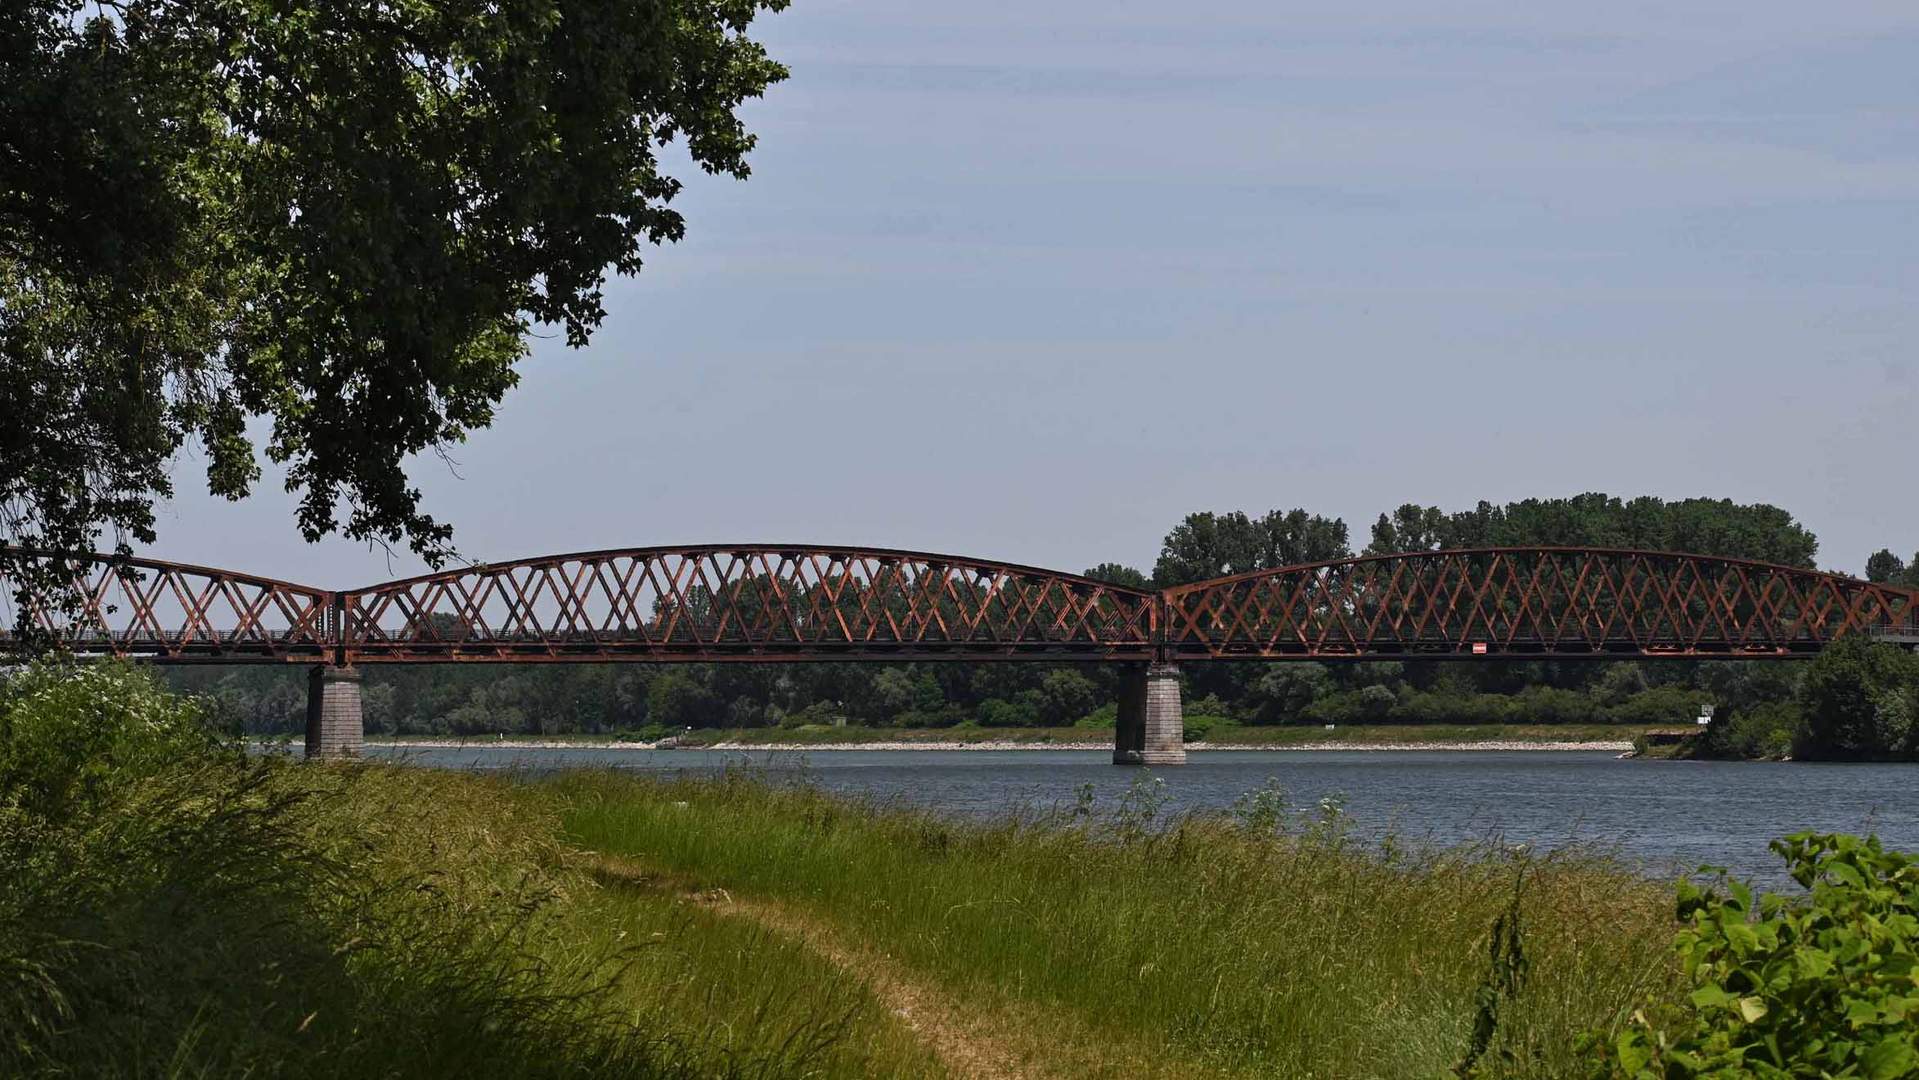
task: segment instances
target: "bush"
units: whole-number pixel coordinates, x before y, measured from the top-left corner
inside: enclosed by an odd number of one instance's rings
[[[1117,723],[1118,704],[1114,702],[1108,702],[1075,722],[1074,727],[1091,730],[1115,730]]]
[[[1794,756],[1809,759],[1862,759],[1910,756],[1919,748],[1919,731],[1914,723],[1919,687],[1919,658],[1892,644],[1870,642],[1860,637],[1845,637],[1826,647],[1807,669],[1797,697],[1805,717]]]
[[[832,726],[838,718],[838,712],[830,702],[816,701],[803,708],[783,715],[779,722],[783,729],[795,729],[812,726]]]
[[[1224,722],[1221,717],[1206,715],[1195,715],[1183,717],[1183,733],[1182,737],[1184,742],[1194,742],[1203,741],[1214,728]]]
[[[1513,722],[1545,724],[1589,724],[1606,722],[1608,718],[1603,709],[1591,698],[1580,692],[1544,686],[1530,686],[1513,699],[1510,714]]]
[[[1391,711],[1391,718],[1397,722],[1465,725],[1506,722],[1510,704],[1507,696],[1491,694],[1463,694],[1413,691],[1406,694]]]
[[[1353,723],[1383,720],[1388,717],[1399,699],[1385,686],[1373,685],[1359,690],[1336,693],[1320,699],[1302,710],[1301,717],[1312,723]]]
[[[1803,722],[1801,711],[1795,702],[1765,702],[1742,712],[1716,718],[1707,729],[1702,748],[1704,756],[1742,759],[1781,758],[1790,755]]]
[[[1030,727],[1038,725],[1039,718],[1036,706],[1030,701],[1019,699],[1012,701],[992,699],[981,703],[977,712],[978,724],[987,727]]]
[[[900,714],[897,720],[899,726],[907,728],[948,728],[964,723],[969,719],[965,707],[952,703],[946,703],[930,708],[913,710]]]
[[[1772,844],[1810,895],[1796,901],[1769,894],[1760,899],[1756,920],[1749,887],[1722,879],[1718,888],[1681,885],[1677,912],[1685,924],[1674,945],[1693,990],[1684,1004],[1639,1010],[1611,1039],[1591,1039],[1598,1077],[1858,1077],[1881,1080],[1919,1073],[1919,987],[1914,981],[1915,950],[1919,950],[1919,864],[1911,856],[1883,851],[1876,838],[1801,833]]]
[[[29,668],[0,683],[0,807],[15,820],[62,821],[99,812],[116,797],[120,784],[185,759],[240,753],[202,722],[200,711],[191,701],[170,695],[148,675],[120,665],[67,666],[46,662]]]
[[[1671,685],[1650,688],[1634,694],[1610,710],[1613,722],[1644,726],[1694,724],[1702,706],[1713,703],[1714,697],[1710,692]]]

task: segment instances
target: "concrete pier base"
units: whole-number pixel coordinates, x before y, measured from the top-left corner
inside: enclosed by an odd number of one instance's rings
[[[321,666],[312,669],[309,676],[305,750],[307,759],[358,757],[362,752],[364,731],[361,692],[361,673],[353,668]]]
[[[1135,764],[1159,766],[1184,764],[1186,760],[1183,733],[1183,712],[1177,664],[1152,663],[1127,668],[1121,675],[1114,755],[1114,764]]]

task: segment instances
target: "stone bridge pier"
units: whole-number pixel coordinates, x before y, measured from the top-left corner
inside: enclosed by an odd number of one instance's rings
[[[1113,760],[1115,764],[1162,766],[1184,764],[1187,756],[1184,744],[1182,699],[1177,664],[1155,662],[1144,664],[1128,664],[1121,674]]]
[[[361,673],[357,668],[323,665],[312,668],[309,674],[305,745],[305,756],[309,759],[344,758],[359,757],[362,751],[364,730],[361,691]]]
[[[1115,764],[1161,766],[1184,764],[1187,758],[1183,736],[1183,714],[1178,665],[1169,663],[1129,664],[1121,674],[1113,760]],[[322,664],[309,672],[305,746],[305,757],[315,760],[359,757],[363,749],[364,730],[360,669]]]

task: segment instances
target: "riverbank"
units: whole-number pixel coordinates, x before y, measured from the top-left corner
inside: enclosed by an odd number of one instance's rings
[[[660,780],[602,773],[566,774],[534,786],[557,797],[570,841],[591,854],[593,871],[610,890],[677,897],[785,941],[797,941],[865,980],[954,1076],[1442,1076],[1469,1057],[1488,979],[1487,936],[1504,916],[1523,926],[1527,979],[1502,999],[1475,1075],[1558,1077],[1576,1073],[1579,1034],[1604,1028],[1648,995],[1675,990],[1670,891],[1600,857],[1572,850],[1541,857],[1490,844],[1445,849],[1355,844],[1336,810],[1292,810],[1275,789],[1251,793],[1234,814],[1164,817],[1148,780],[1117,799],[981,824],[737,778]]]
[[[476,747],[535,750],[568,748],[645,751],[669,749],[727,752],[948,750],[952,751],[1111,750],[1112,733],[1080,728],[909,730],[822,726],[814,729],[725,729],[696,731],[676,738],[651,740],[613,736],[489,737],[455,738],[370,736],[368,746],[392,748],[458,749]],[[1411,751],[1629,751],[1641,729],[1602,725],[1531,726],[1507,725],[1383,725],[1340,728],[1221,726],[1186,744],[1188,751],[1306,750]]]

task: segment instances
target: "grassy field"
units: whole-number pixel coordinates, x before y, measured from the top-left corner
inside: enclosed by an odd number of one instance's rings
[[[986,1055],[1017,1074],[1065,1076],[1435,1076],[1460,1063],[1472,1042],[1478,990],[1489,981],[1492,928],[1516,897],[1527,969],[1522,987],[1500,1006],[1492,1047],[1480,1060],[1489,1075],[1568,1076],[1577,1033],[1605,1025],[1636,1000],[1673,991],[1671,892],[1594,858],[1572,855],[1541,859],[1489,847],[1438,851],[1362,848],[1345,837],[1337,821],[1284,812],[1273,792],[1249,798],[1238,817],[1157,821],[1150,780],[1120,805],[995,826],[961,826],[916,812],[858,806],[811,790],[770,789],[748,778],[666,782],[585,773],[551,781],[572,841],[606,859],[607,873],[642,894],[723,892],[743,920],[771,910],[771,925],[795,927],[885,962],[954,1010],[951,1023],[983,1041]]]
[[[1252,726],[1218,722],[1208,731],[1203,744],[1281,748],[1314,745],[1358,746],[1388,744],[1499,742],[1629,742],[1646,729],[1628,725],[1400,725],[1386,724],[1346,725],[1333,730],[1307,725]],[[794,746],[827,746],[866,743],[929,744],[1003,742],[1038,745],[1085,744],[1109,745],[1112,729],[1069,727],[1039,728],[989,728],[972,725],[935,729],[913,729],[815,725],[798,728],[740,728],[696,730],[678,737],[679,746],[698,747],[731,744]],[[596,745],[636,740],[619,735],[566,734],[546,736],[507,736],[504,741],[526,740]],[[441,738],[371,736],[376,739],[398,742],[445,741]],[[496,736],[477,736],[468,741],[478,743],[501,740]]]
[[[192,706],[128,669],[33,670],[0,685],[0,1076],[175,1077],[921,1077],[1056,1076],[1435,1077],[1479,1053],[1477,1076],[1567,1076],[1579,1032],[1612,1024],[1630,1004],[1676,994],[1671,891],[1588,855],[1538,856],[1491,847],[1431,850],[1351,842],[1337,812],[1288,810],[1277,791],[1250,793],[1234,814],[1166,819],[1150,776],[1118,802],[970,825],[738,775],[673,782],[594,772],[524,779],[378,765],[318,766],[246,752],[202,727]]]

